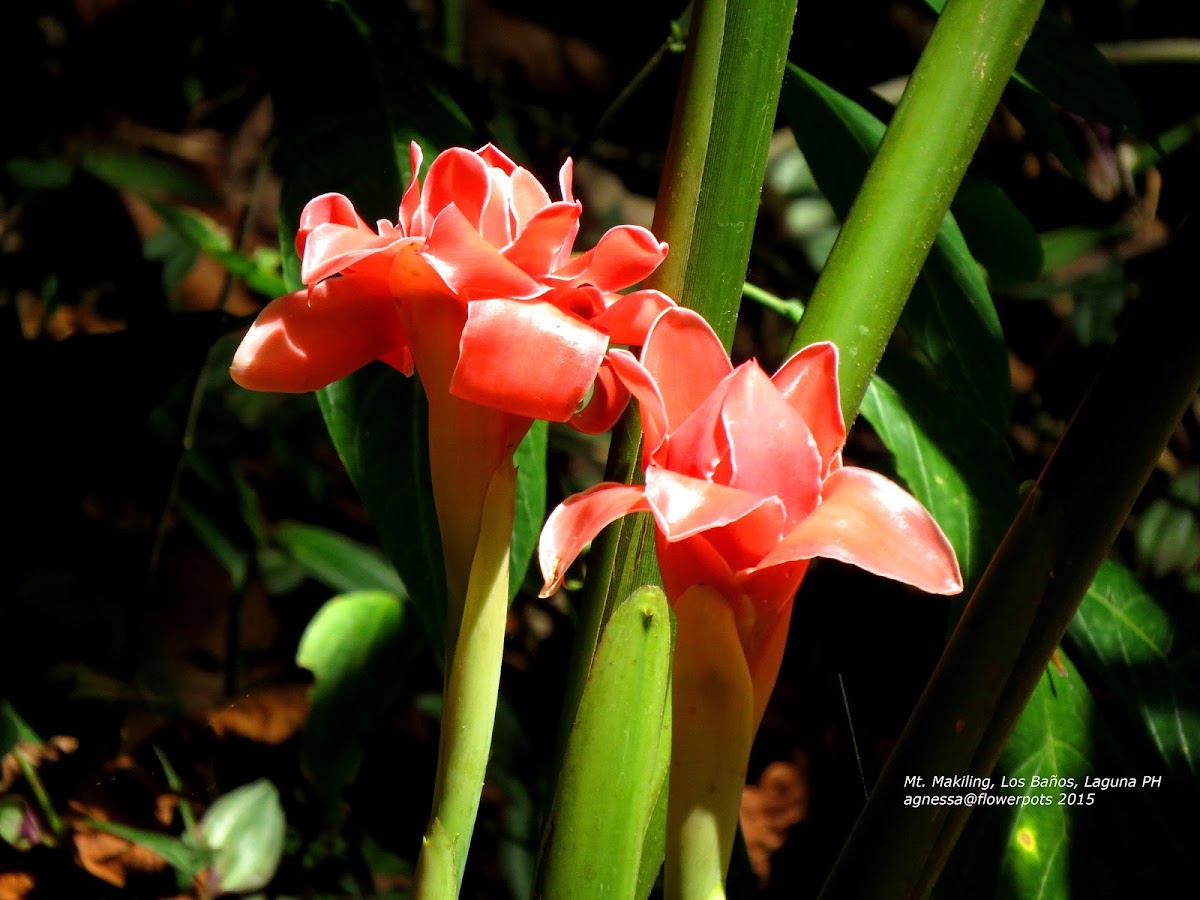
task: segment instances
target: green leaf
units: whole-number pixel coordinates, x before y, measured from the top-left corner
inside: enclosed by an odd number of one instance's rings
[[[912,494],[928,509],[954,547],[968,593],[1000,541],[1018,499],[1008,451],[1002,439],[991,430],[972,424],[973,412],[962,399],[911,358],[890,349],[866,394],[860,411],[895,457],[896,469]],[[968,434],[985,443],[970,443],[962,438]]]
[[[318,392],[319,403],[333,442],[380,535],[381,540],[429,632],[436,653],[441,654],[446,632],[446,591],[439,530],[430,481],[426,399],[416,378],[409,379],[381,363],[374,363]]]
[[[296,522],[281,522],[275,532],[276,541],[315,578],[329,588],[340,593],[359,590],[376,590],[402,596],[406,594],[404,585],[391,564],[377,550],[324,527]]]
[[[190,208],[151,201],[150,204],[168,228],[222,265],[231,273],[241,278],[250,289],[270,298],[286,293],[287,286],[280,272],[280,258],[277,252],[260,250],[252,256],[234,249],[229,235],[211,219]]]
[[[671,743],[663,722],[670,703],[672,629],[670,611],[661,589],[646,587],[635,592],[616,608],[603,633],[569,740],[555,796],[549,844],[541,869],[539,896],[556,897],[631,898],[638,884],[645,833],[666,777],[662,745]]]
[[[979,420],[1000,434],[1006,426],[1010,391],[1006,348],[998,319],[979,266],[972,256],[951,214],[946,217],[900,321],[946,383],[967,394]],[[781,104],[798,143],[821,188],[841,218],[845,219],[884,131],[884,124],[857,104],[794,65],[787,66]]]
[[[1035,144],[1039,141],[1043,149],[1055,157],[1077,181],[1083,184],[1087,184],[1087,172],[1060,118],[1060,114],[1054,109],[1044,95],[1021,78],[1013,78],[1004,92],[1004,103],[1028,131]]]
[[[147,196],[170,196],[199,201],[210,201],[216,198],[212,190],[171,161],[136,153],[109,151],[88,151],[80,160],[81,167],[97,178],[120,190],[129,190]]]
[[[215,521],[202,511],[184,495],[180,494],[176,500],[176,506],[185,521],[199,539],[227,571],[234,585],[243,585],[248,572],[249,554],[240,548],[221,528]]]
[[[116,823],[89,818],[86,823],[93,829],[115,835],[153,852],[160,856],[183,877],[190,881],[213,860],[213,855],[207,847],[201,848],[190,846],[182,840],[158,833]]]
[[[1167,771],[1200,785],[1200,655],[1193,642],[1123,566],[1110,560],[1104,562],[1068,630],[1080,663],[1095,674],[1131,718],[1140,721]]]
[[[517,484],[517,497],[514,517],[509,584],[510,600],[519,590],[534,554],[546,514],[546,463],[548,423],[540,420],[535,422],[515,452],[514,461],[518,471]]]
[[[379,591],[361,591],[332,598],[315,615],[300,638],[296,664],[313,672],[314,682],[310,692],[311,709],[302,740],[301,763],[327,802],[337,798],[341,789],[352,781],[362,760],[364,740],[373,733],[381,718],[390,711],[402,686],[402,675],[412,653],[412,642],[407,631],[406,603],[398,596]]]
[[[266,886],[274,876],[282,857],[286,824],[277,788],[267,779],[260,779],[225,794],[213,803],[199,823],[199,832],[206,847],[213,851],[213,867],[219,892],[246,892],[258,890]]]
[[[1034,279],[1041,273],[1043,264],[1042,244],[1031,223],[996,184],[984,178],[968,175],[963,181],[952,205],[954,216],[974,257],[986,270],[993,285],[1004,287]]]
[[[41,738],[27,724],[19,715],[9,701],[0,699],[0,756],[7,755],[19,741],[41,744]]]
[[[26,850],[34,846],[35,841],[31,839],[27,826],[31,812],[23,798],[15,795],[0,796],[0,839],[17,850]],[[35,829],[35,833],[41,829]]]

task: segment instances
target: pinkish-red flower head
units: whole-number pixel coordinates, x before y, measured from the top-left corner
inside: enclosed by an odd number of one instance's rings
[[[753,360],[734,370],[712,328],[696,313],[675,307],[661,314],[648,333],[640,362],[626,351],[613,351],[613,368],[639,401],[645,436],[645,486],[602,484],[567,500],[553,512],[541,535],[540,558],[548,592],[554,589],[577,554],[605,525],[627,512],[647,511],[654,516],[660,567],[668,596],[675,598],[697,583],[715,587],[732,604],[747,656],[752,657],[790,608],[790,601],[812,557],[834,558],[935,593],[957,593],[963,585],[953,550],[931,516],[904,490],[876,472],[842,465],[841,452],[846,432],[839,405],[836,347],[817,343],[797,353],[770,379]]]
[[[443,370],[449,374],[444,387],[463,400],[531,418],[570,420],[594,384],[597,405],[574,420],[578,427],[599,431],[615,420],[628,396],[622,384],[605,368],[609,343],[640,344],[656,315],[674,304],[659,292],[616,293],[648,276],[665,257],[666,247],[642,227],[620,226],[607,232],[592,250],[573,256],[582,205],[572,197],[572,161],[565,162],[559,177],[561,200],[553,200],[535,177],[490,145],[474,152],[456,147],[437,156],[422,184],[420,148],[411,146],[413,176],[401,202],[396,222],[365,223],[348,199],[335,193],[316,197],[303,210],[296,242],[307,289],[279,298],[266,308],[239,348],[231,373],[242,386],[263,390],[302,391],[317,389],[378,358],[409,374],[415,364],[430,388]]]

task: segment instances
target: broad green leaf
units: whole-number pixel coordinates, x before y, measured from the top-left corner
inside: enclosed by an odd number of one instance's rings
[[[262,251],[249,255],[234,249],[229,235],[216,223],[202,214],[190,208],[152,201],[149,203],[167,227],[221,264],[231,273],[241,278],[250,289],[271,298],[285,293],[287,287],[280,271],[279,253]]]
[[[315,578],[334,591],[379,590],[402,596],[406,594],[403,583],[390,563],[377,550],[324,527],[296,522],[282,522],[276,529],[275,536],[278,543]]]
[[[889,351],[864,398],[861,412],[894,456],[896,470],[915,497],[928,509],[953,545],[969,593],[1002,537],[1010,514],[1015,511],[1017,496],[1006,447],[990,430],[971,426],[972,412],[954,392],[938,382],[919,364],[894,350]],[[989,436],[990,444],[966,445],[960,438],[963,431]]]
[[[216,198],[212,190],[175,164],[167,160],[136,153],[94,150],[84,154],[80,161],[81,167],[97,178],[120,190],[130,190],[140,194],[152,196],[169,196],[198,201],[210,201]]]
[[[403,582],[429,632],[435,652],[441,654],[446,632],[446,591],[439,531],[429,472],[426,399],[416,378],[409,379],[381,363],[374,363],[318,392],[319,403],[333,442]]]
[[[1091,670],[1130,717],[1140,721],[1167,771],[1200,785],[1200,653],[1172,617],[1147,594],[1130,572],[1119,564],[1110,560],[1104,562],[1068,630],[1080,664]]]
[[[1142,130],[1141,114],[1136,101],[1116,70],[1093,45],[1080,38],[1069,24],[1049,10],[1043,10],[1025,46],[1016,68],[1016,77],[1035,88],[1049,99],[1087,120],[1137,132]],[[947,0],[925,0],[939,14]]]
[[[549,841],[539,876],[539,896],[554,897],[631,898],[637,886],[645,833],[666,775],[661,745],[671,739],[663,727],[670,696],[672,631],[670,610],[661,589],[649,587],[638,590],[617,607],[603,632],[568,743],[555,796]]]
[[[336,800],[341,789],[353,780],[362,758],[364,740],[375,730],[381,718],[389,712],[403,686],[402,677],[414,644],[407,629],[406,603],[399,596],[379,591],[360,591],[331,598],[317,613],[302,634],[295,662],[313,673],[314,682],[310,692],[311,710],[302,738],[301,763],[326,801]]]
[[[953,214],[975,259],[984,267],[992,284],[1003,287],[1036,278],[1042,272],[1043,254],[1041,242],[1031,223],[996,184],[984,178],[968,175],[963,181],[952,205]]]
[[[946,383],[967,394],[980,420],[1001,434],[1007,423],[1009,391],[1007,355],[1000,324],[978,264],[971,255],[952,215],[946,217],[900,322]],[[885,129],[883,123],[858,105],[794,65],[787,66],[781,103],[798,143],[824,193],[842,219],[847,214]]]
[[[158,833],[116,823],[90,818],[86,823],[93,829],[115,835],[153,852],[160,856],[182,876],[188,880],[193,878],[212,861],[213,855],[207,847],[192,847],[180,839]]]
[[[509,582],[510,600],[519,590],[534,554],[546,514],[546,461],[548,425],[545,421],[536,421],[515,452],[514,461],[518,471],[516,504],[514,517]]]
[[[219,892],[241,893],[258,890],[266,886],[274,876],[282,857],[286,824],[277,788],[267,779],[260,779],[229,792],[216,800],[201,819],[198,829],[205,846],[214,853],[212,863]]]

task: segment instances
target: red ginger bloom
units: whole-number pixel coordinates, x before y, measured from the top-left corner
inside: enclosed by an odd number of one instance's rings
[[[755,722],[760,718],[778,672],[793,596],[813,556],[833,558],[934,593],[953,594],[964,586],[952,547],[930,515],[904,490],[876,472],[842,465],[841,451],[847,435],[839,404],[836,347],[828,343],[810,345],[788,360],[771,379],[753,360],[733,369],[717,336],[700,315],[677,307],[661,314],[647,335],[640,363],[627,351],[614,351],[612,364],[640,404],[645,437],[645,487],[603,483],[567,500],[552,513],[542,533],[539,554],[548,594],[559,584],[566,568],[603,527],[627,512],[649,511],[655,519],[657,552],[667,596],[674,601],[695,584],[715,588],[731,606],[754,686]]]
[[[674,303],[659,291],[616,292],[647,277],[663,260],[667,248],[642,227],[614,227],[586,254],[571,256],[582,206],[572,196],[572,161],[560,170],[561,201],[553,201],[535,177],[489,144],[475,153],[458,147],[439,154],[420,184],[421,150],[411,145],[412,178],[400,205],[396,224],[383,220],[369,227],[345,196],[328,193],[309,202],[302,213],[297,242],[306,289],[276,299],[262,311],[236,353],[231,371],[234,381],[250,389],[291,392],[317,390],[378,358],[407,375],[417,368],[429,399],[432,474],[452,596],[461,596],[475,546],[484,494],[495,468],[516,446],[534,418],[569,422],[584,431],[603,432],[617,419],[629,396],[606,361],[609,342],[639,345],[657,314]],[[593,400],[580,412],[579,405],[594,387]]]

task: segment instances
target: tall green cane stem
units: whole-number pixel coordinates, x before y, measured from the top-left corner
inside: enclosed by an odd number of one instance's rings
[[[820,278],[792,342],[792,351],[818,341],[834,341],[841,351],[839,376],[843,413],[852,422],[940,226],[1043,4],[1042,0],[949,0],[921,57]]]
[[[828,880],[821,900],[889,899],[925,896],[935,882],[971,810],[939,806],[918,810],[903,807],[905,775],[989,774],[1029,697],[1179,419],[1200,388],[1200,308],[1193,291],[1179,288],[1192,280],[1190,266],[1200,243],[1193,232],[1175,250],[1170,265],[1145,297],[1084,400],[985,573]]]
[[[415,876],[414,897],[423,900],[445,900],[458,896],[484,781],[494,725],[508,607],[509,558],[516,496],[516,471],[510,462],[503,462],[492,477],[484,502],[480,535],[470,573],[461,624],[445,681],[438,761],[431,818],[423,843]]]

